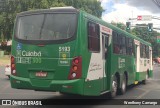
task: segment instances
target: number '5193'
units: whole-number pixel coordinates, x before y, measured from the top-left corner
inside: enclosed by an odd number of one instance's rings
[[[70,51],[70,47],[59,47],[59,52],[69,52]]]

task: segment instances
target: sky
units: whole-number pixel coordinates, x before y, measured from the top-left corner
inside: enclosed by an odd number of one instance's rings
[[[138,15],[149,15],[158,17],[160,19],[160,8],[151,0],[100,0],[101,2],[101,6],[103,7],[104,11],[102,15],[102,19],[106,21],[107,22],[112,22],[112,21],[116,22],[120,22],[125,24],[128,21],[130,21],[132,25],[144,23],[148,24],[149,23],[153,23],[153,27],[156,28],[160,28],[160,20],[158,20],[153,19],[150,21],[141,21],[133,20],[129,20],[129,18],[137,18]]]

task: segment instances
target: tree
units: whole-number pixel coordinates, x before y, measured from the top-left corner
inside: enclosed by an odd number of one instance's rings
[[[117,23],[113,21],[112,20],[111,24],[118,27],[119,28],[123,30],[127,29],[126,28],[125,24],[124,24],[120,22]]]
[[[0,7],[0,39],[4,38],[3,37],[8,40],[12,38],[11,37],[13,30],[14,20],[16,16],[17,13],[30,10],[41,9],[47,9],[51,7],[56,7],[71,6],[75,7],[75,8],[83,10],[89,13],[98,17],[101,17],[103,10],[99,1],[95,0],[0,0],[3,1],[3,5],[1,6]]]

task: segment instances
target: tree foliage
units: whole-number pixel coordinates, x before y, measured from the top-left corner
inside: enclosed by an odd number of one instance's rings
[[[9,40],[11,38],[13,30],[14,23],[14,19],[15,19],[17,13],[30,10],[41,9],[49,9],[51,7],[56,7],[71,6],[75,7],[75,8],[83,10],[89,13],[98,17],[102,17],[101,16],[103,10],[99,1],[95,0],[1,0],[0,9],[0,39],[4,40],[5,39]]]

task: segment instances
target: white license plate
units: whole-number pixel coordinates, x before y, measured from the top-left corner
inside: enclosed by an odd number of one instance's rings
[[[40,77],[46,77],[47,76],[47,72],[36,72],[35,76]]]

